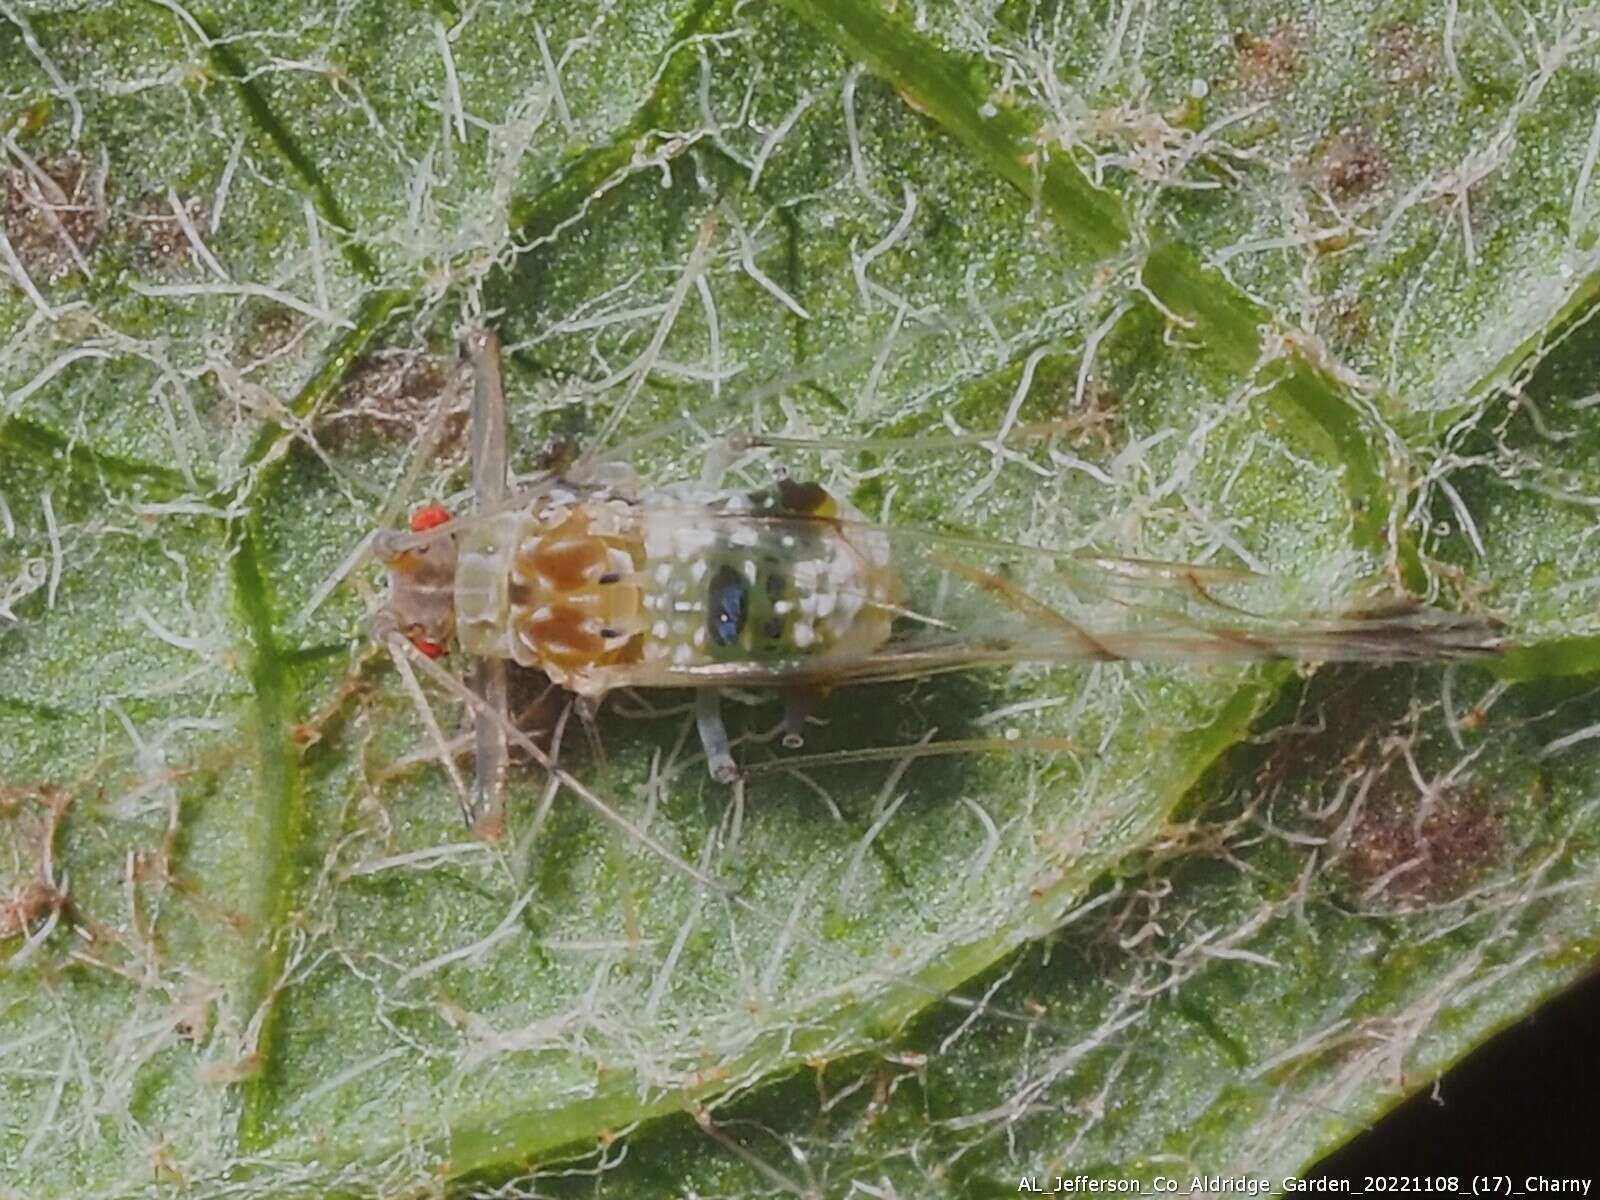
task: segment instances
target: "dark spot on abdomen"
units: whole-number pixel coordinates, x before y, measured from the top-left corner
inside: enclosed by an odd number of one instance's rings
[[[733,644],[743,631],[748,615],[748,586],[742,576],[731,567],[723,566],[711,577],[707,597],[707,631],[713,645],[726,647]]]

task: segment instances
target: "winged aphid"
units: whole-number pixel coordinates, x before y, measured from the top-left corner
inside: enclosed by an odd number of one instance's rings
[[[607,695],[622,688],[693,688],[699,734],[712,778],[728,783],[740,775],[718,707],[723,689],[768,688],[785,698],[785,744],[797,747],[807,709],[818,692],[844,684],[1026,662],[1263,659],[1392,662],[1495,654],[1503,645],[1493,622],[1400,600],[1345,614],[1282,613],[1255,606],[1271,581],[1249,570],[1103,557],[877,524],[822,484],[780,477],[755,490],[725,487],[721,477],[731,454],[716,454],[702,479],[644,488],[627,468],[581,456],[514,485],[507,478],[505,416],[496,338],[484,331],[472,336],[474,511],[454,515],[433,503],[416,510],[407,530],[379,533],[371,547],[388,572],[388,594],[370,623],[375,637],[402,636],[428,660],[454,647],[477,660],[471,687],[479,713],[475,823],[497,812],[509,734],[504,713],[507,665],[539,671],[573,695],[590,718]]]

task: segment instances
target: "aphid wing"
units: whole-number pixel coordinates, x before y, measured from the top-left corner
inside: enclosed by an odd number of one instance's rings
[[[1500,646],[1491,623],[1402,603],[1384,609],[1333,616],[1292,609],[1290,583],[1235,568],[1109,558],[876,524],[851,516],[789,511],[720,511],[658,493],[654,512],[700,534],[707,545],[748,546],[750,585],[728,573],[729,603],[718,605],[718,571],[703,571],[712,588],[702,612],[719,614],[729,627],[703,630],[716,652],[613,664],[590,680],[596,690],[618,687],[825,687],[854,680],[903,678],[984,665],[1129,659],[1183,661],[1266,659],[1393,661],[1492,653]],[[831,624],[826,635],[800,639],[751,637],[762,622],[742,618],[759,581],[796,586],[804,573],[806,582],[793,607]]]
[[[775,673],[880,678],[980,664],[1128,659],[1181,661],[1291,658],[1312,661],[1399,661],[1496,653],[1502,646],[1493,621],[1426,608],[1404,597],[1377,608],[1343,613],[1316,612],[1294,605],[1292,582],[1233,567],[1107,557],[843,519],[835,523],[847,544],[888,544],[888,559],[899,586],[891,638],[860,661],[813,662],[780,669]],[[864,608],[885,607],[882,601],[863,596]]]
[[[897,529],[892,533],[896,567],[905,585],[907,615],[886,651],[958,654],[964,646],[978,659],[1059,661],[1127,659],[1173,661],[1289,658],[1310,661],[1399,661],[1493,653],[1501,647],[1493,621],[1430,609],[1404,598],[1374,609],[1344,613],[1315,612],[1293,606],[1291,582],[1244,570],[1130,559],[1094,558],[1052,550],[956,540]],[[921,622],[922,633],[907,627]]]

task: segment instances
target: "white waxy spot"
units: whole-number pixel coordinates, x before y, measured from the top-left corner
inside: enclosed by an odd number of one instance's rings
[[[682,613],[686,613],[698,611],[702,606],[692,600],[679,600],[674,602],[673,607],[674,611]]]
[[[697,648],[703,648],[707,639],[707,631],[703,626],[696,629],[693,634],[692,639],[693,645]]]
[[[679,618],[672,621],[672,632],[676,637],[681,638],[687,637],[690,627],[689,622],[685,619]]]
[[[752,585],[756,583],[758,572],[757,565],[754,560],[746,560],[743,564],[743,572],[747,581]]]
[[[760,540],[758,531],[753,526],[738,526],[732,533],[729,540],[734,545],[744,547],[752,547],[758,545]]]
[[[663,620],[658,620],[653,625],[651,631],[653,637],[658,640],[663,640],[667,638],[669,634],[669,627],[667,622]]]
[[[655,568],[654,577],[657,584],[665,586],[672,580],[673,570],[670,564],[662,563]]]
[[[697,583],[704,579],[708,571],[708,563],[703,559],[698,559],[691,565],[691,577],[694,582]]]
[[[1209,93],[1209,85],[1207,81],[1197,77],[1191,81],[1189,88],[1189,93],[1194,100],[1203,100]]]
[[[667,652],[665,646],[658,642],[647,642],[644,647],[643,657],[645,661],[650,662],[659,661],[665,657]]]
[[[779,616],[786,616],[793,612],[795,607],[794,603],[786,600],[776,602],[773,606],[774,613]],[[802,610],[804,603],[802,600]]]
[[[825,618],[831,615],[834,611],[838,601],[838,595],[834,592],[820,593],[816,598],[815,610],[818,617]]]
[[[814,628],[809,622],[797,622],[793,628],[792,637],[793,643],[797,648],[804,649],[812,645],[816,639]]]
[[[784,534],[781,539],[782,548],[791,550],[795,548],[796,544],[796,538],[791,534]]]
[[[692,653],[690,647],[686,644],[680,644],[673,650],[672,659],[674,663],[679,665],[686,664],[690,661]]]
[[[715,536],[711,531],[687,524],[678,524],[673,528],[672,541],[674,556],[684,562],[692,562],[701,557],[714,544]]]
[[[818,614],[818,597],[814,594],[808,594],[800,599],[799,604],[800,613],[807,619],[815,618]]]

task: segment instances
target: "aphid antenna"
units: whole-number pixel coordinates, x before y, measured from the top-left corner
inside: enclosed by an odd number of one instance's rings
[[[435,408],[407,464],[406,470],[393,488],[389,490],[373,521],[374,531],[363,536],[327,577],[320,582],[286,626],[292,632],[304,626],[338,586],[370,559],[376,540],[393,521],[412,495],[426,463],[439,443],[449,406],[440,403]]]
[[[384,629],[382,634],[384,643],[389,649],[404,688],[422,719],[435,748],[436,756],[455,789],[464,820],[471,828],[474,814],[472,797],[456,764],[455,759],[407,658],[397,647],[403,646],[422,661],[427,660],[395,631]],[[376,635],[382,626],[381,617],[373,622]]]
[[[286,625],[287,631],[295,631],[304,626],[338,586],[368,560],[381,530],[374,529],[359,540],[334,569],[314,589],[303,606],[293,616]]]
[[[411,498],[428,460],[432,457],[440,442],[449,405],[437,404],[402,475],[374,517],[373,522],[378,528],[384,528],[393,522],[397,514],[402,511]]]

